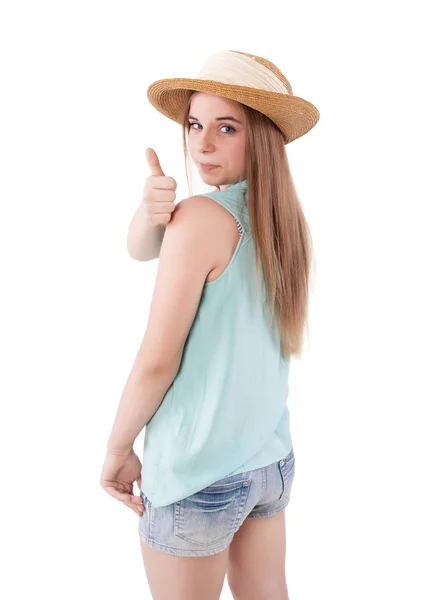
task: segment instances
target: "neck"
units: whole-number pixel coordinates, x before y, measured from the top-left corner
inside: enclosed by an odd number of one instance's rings
[[[214,186],[218,191],[223,191],[234,185],[236,185],[238,184],[240,180],[232,183],[223,184]]]

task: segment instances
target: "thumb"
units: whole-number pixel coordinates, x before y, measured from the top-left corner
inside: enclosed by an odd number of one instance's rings
[[[141,475],[139,475],[136,480],[137,484],[139,489],[141,490]]]
[[[155,151],[151,148],[146,148],[146,158],[151,171],[151,175],[160,176],[164,176],[164,173],[162,169],[157,155]]]

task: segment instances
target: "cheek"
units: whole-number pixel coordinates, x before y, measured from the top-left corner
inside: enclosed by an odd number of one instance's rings
[[[240,165],[244,162],[245,156],[245,138],[237,140],[236,141],[231,149],[230,156],[234,163],[238,163]]]
[[[199,158],[201,149],[195,135],[194,137],[190,135],[187,142],[187,147],[191,158],[195,161]]]

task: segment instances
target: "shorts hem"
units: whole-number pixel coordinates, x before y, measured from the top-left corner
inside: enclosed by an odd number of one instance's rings
[[[187,550],[168,546],[154,542],[148,538],[145,534],[138,530],[139,537],[144,543],[157,550],[163,552],[174,555],[192,557],[199,557],[210,556],[218,553],[226,549],[230,544],[232,540],[231,539],[221,546],[214,549],[198,550]]]
[[[280,508],[264,513],[256,513],[250,514],[245,518],[260,518],[269,517],[279,513],[280,512],[284,510],[287,506],[287,504],[284,505],[283,504]]]

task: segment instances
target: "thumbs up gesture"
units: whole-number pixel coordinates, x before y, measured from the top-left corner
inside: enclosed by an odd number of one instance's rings
[[[177,184],[174,178],[169,176],[165,176],[156,153],[152,148],[146,148],[146,158],[151,173],[146,180],[143,192],[142,205],[146,221],[152,226],[165,225],[171,220],[171,215],[175,208],[176,192]]]

